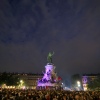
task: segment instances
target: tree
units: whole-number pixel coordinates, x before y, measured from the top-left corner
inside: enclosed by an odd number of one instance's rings
[[[77,81],[80,81],[81,83],[81,75],[77,74],[75,74],[71,76],[71,83],[73,88],[76,87]]]
[[[17,83],[19,80],[18,76],[15,75],[11,73],[2,72],[4,73],[0,74],[0,85],[5,84],[9,86],[13,85],[11,86],[15,85],[13,86],[17,85]]]
[[[88,87],[88,89],[93,90],[100,89],[100,75],[98,78],[94,79],[94,80],[89,82]]]

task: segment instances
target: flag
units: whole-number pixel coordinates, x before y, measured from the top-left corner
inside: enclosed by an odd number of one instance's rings
[[[58,80],[62,80],[63,79],[59,76],[58,75]]]

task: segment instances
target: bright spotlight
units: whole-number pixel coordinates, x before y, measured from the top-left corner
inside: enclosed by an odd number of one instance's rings
[[[77,84],[79,88],[80,86],[80,81],[77,81]]]

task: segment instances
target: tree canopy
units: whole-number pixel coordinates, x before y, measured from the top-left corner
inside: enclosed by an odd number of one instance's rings
[[[95,90],[100,89],[100,75],[98,78],[94,79],[94,80],[89,82],[88,87],[88,89],[93,90]]]
[[[0,85],[5,84],[9,86],[13,85],[17,85],[17,84],[19,80],[18,76],[16,76],[12,74],[4,72],[1,74],[0,75]]]

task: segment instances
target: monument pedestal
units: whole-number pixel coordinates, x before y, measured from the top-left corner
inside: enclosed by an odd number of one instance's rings
[[[37,84],[37,88],[40,89],[48,89],[46,88],[53,89],[61,89],[61,80],[58,80],[58,77],[56,71],[55,73],[55,68],[54,64],[50,63],[47,63],[46,67],[45,65],[45,72],[43,78],[38,80]]]

